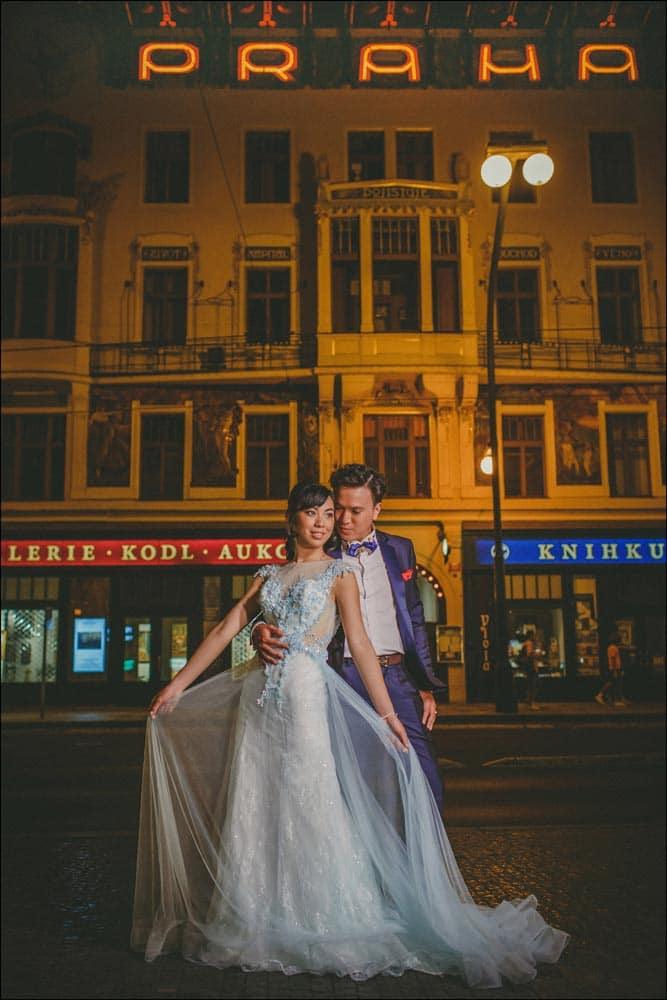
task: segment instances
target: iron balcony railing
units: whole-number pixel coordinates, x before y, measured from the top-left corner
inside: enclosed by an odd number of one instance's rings
[[[496,367],[532,369],[550,369],[610,372],[640,372],[664,374],[666,365],[666,345],[664,339],[631,344],[609,344],[590,339],[563,339],[534,341],[501,339],[496,338],[494,351]],[[480,366],[487,366],[487,351],[486,334],[480,334],[478,340],[478,353]]]
[[[316,345],[291,334],[288,341],[269,343],[256,343],[245,339],[219,338],[201,339],[181,345],[141,342],[98,344],[91,347],[90,371],[92,376],[190,374],[261,369],[312,368],[316,362]]]
[[[313,338],[305,340],[292,334],[288,341],[269,343],[255,343],[243,338],[216,338],[202,339],[181,345],[134,342],[97,344],[91,346],[90,372],[92,376],[143,376],[171,374],[203,374],[228,371],[312,368],[317,364],[317,346]],[[593,339],[562,338],[558,340],[531,341],[499,339],[495,341],[495,367],[527,369],[552,369],[576,371],[666,373],[666,345],[664,339],[632,344],[605,344]],[[477,362],[481,368],[487,365],[486,335],[479,332]],[[452,338],[458,335],[443,333],[442,338]]]

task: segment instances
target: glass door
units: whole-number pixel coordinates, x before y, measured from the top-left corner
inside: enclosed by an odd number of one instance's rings
[[[125,682],[147,683],[151,681],[169,682],[187,662],[188,650],[188,618],[183,616],[168,616],[146,615],[125,617],[124,622],[123,653],[123,677]]]

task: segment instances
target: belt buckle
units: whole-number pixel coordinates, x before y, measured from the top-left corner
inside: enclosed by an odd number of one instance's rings
[[[378,657],[381,668],[385,668],[386,669],[389,665],[389,655],[385,654]]]

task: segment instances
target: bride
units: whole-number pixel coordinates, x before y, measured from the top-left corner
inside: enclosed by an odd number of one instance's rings
[[[569,935],[544,923],[533,896],[487,908],[474,903],[462,879],[430,789],[387,692],[379,663],[364,630],[354,569],[325,553],[335,525],[332,493],[323,485],[299,484],[288,499],[288,563],[261,567],[246,595],[206,637],[184,668],[151,702],[144,764],[132,944],[149,961],[166,952],[180,951],[186,959],[215,966],[297,973],[335,974],[363,980],[380,973],[400,975],[407,970],[462,976],[470,987],[498,987],[504,977],[521,984],[535,978],[537,962],[557,962]],[[258,612],[285,631],[290,651],[279,664],[263,668],[257,659],[187,689]],[[326,649],[340,619],[375,711],[327,665]]]

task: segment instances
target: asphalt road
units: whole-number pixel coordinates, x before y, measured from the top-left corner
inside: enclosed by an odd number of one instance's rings
[[[639,822],[664,822],[664,726],[659,724],[625,725],[544,725],[534,722],[524,725],[499,726],[463,725],[439,727],[434,739],[446,787],[445,821],[448,826]],[[144,732],[137,728],[46,728],[5,730],[2,745],[3,785],[3,831],[7,834],[61,834],[108,833],[132,835],[137,828]]]

